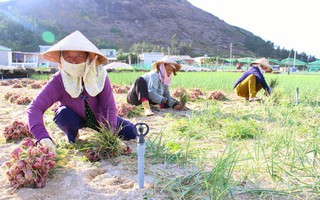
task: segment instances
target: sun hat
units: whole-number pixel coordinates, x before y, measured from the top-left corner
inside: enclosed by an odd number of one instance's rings
[[[272,68],[267,59],[265,58],[261,58],[259,59],[258,59],[250,63],[250,67],[252,64],[258,64],[262,65],[265,69],[266,72],[272,72]]]
[[[164,56],[164,57],[157,61],[152,64],[152,67],[158,70],[159,70],[159,64],[168,64],[173,68],[173,72],[175,76],[177,74],[175,73],[181,69],[181,65],[177,63],[171,58],[168,56]]]
[[[61,50],[62,51],[81,51],[88,52],[91,59],[92,61],[95,57],[95,55],[98,55],[98,64],[105,64],[107,61],[107,59],[94,44],[87,39],[81,32],[77,30],[64,38],[57,43],[53,46],[43,53],[43,56],[46,60],[54,62],[60,63]]]

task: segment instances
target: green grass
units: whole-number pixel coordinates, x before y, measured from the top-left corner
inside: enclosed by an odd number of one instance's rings
[[[29,77],[32,79],[39,80],[49,80],[50,79],[52,75],[50,74],[33,74]]]
[[[220,90],[226,92],[233,92],[233,87],[235,82],[241,75],[241,73],[235,72],[180,72],[173,78],[171,88],[175,88],[180,87],[187,89],[196,88],[200,88],[204,91]],[[320,80],[319,75],[298,75],[276,74],[265,74],[265,77],[268,82],[276,78],[278,82],[276,89],[281,90],[284,95],[292,101],[295,101],[296,89],[298,87],[300,92],[299,97],[300,95],[301,102],[312,104],[316,104],[319,99],[320,95],[320,91],[318,87],[320,84]],[[129,85],[134,83],[135,79],[145,72],[135,72],[115,73],[111,72],[108,73],[111,83],[123,85]]]
[[[172,89],[174,88],[181,87],[187,89],[196,88],[200,88],[204,91],[219,90],[226,92],[233,92],[233,86],[236,81],[242,74],[238,72],[180,72],[173,79],[171,87]],[[304,75],[270,74],[265,74],[265,77],[268,83],[276,78],[278,82],[277,89],[281,90],[289,99],[294,100],[296,93],[296,88],[299,88],[300,95],[300,99],[305,102],[311,104],[315,104],[319,101],[320,91],[318,87],[320,84],[320,80],[319,75]],[[111,83],[115,84],[124,85],[129,85],[133,84],[137,77],[138,77],[146,72],[109,72],[108,75],[110,79]],[[38,80],[49,80],[52,75],[42,74],[32,75],[31,78]]]
[[[168,114],[162,119],[169,123],[158,131],[150,130],[146,140],[146,169],[150,165],[164,164],[165,170],[153,171],[155,177],[154,192],[168,195],[168,199],[320,199],[320,159],[319,155],[320,145],[320,88],[320,76],[306,75],[266,74],[267,81],[277,77],[279,83],[270,97],[259,103],[248,103],[241,100],[210,101],[204,100],[197,102],[199,106],[185,117],[178,114]],[[233,84],[240,77],[241,73],[214,72],[196,73],[180,73],[173,79],[172,88],[182,87],[187,89],[194,88],[199,88],[203,91],[221,90],[225,93],[233,93]],[[134,81],[142,72],[108,73],[112,84],[128,85]],[[299,87],[300,103],[295,105],[296,87]]]
[[[171,117],[176,122],[169,125],[165,131],[165,137],[162,133],[161,139],[152,148],[160,151],[151,157],[155,157],[158,162],[163,159],[162,163],[173,163],[183,165],[187,169],[191,166],[198,166],[184,175],[173,179],[167,178],[158,183],[158,187],[163,191],[169,192],[173,198],[188,199],[198,197],[213,199],[231,199],[238,194],[254,195],[254,199],[264,198],[269,199],[272,195],[275,199],[289,195],[297,199],[303,198],[303,193],[307,192],[312,198],[320,198],[318,175],[320,171],[319,160],[319,136],[320,132],[319,107],[299,106],[288,107],[273,105],[269,108],[274,115],[268,115],[263,103],[253,110],[248,112],[240,111],[234,112],[230,110],[219,110],[220,104],[210,105],[204,112],[194,112],[189,119]],[[147,147],[147,154],[151,153],[151,148]],[[167,159],[174,154],[176,159]],[[229,112],[234,114],[225,115]]]
[[[266,74],[266,80],[277,77],[279,84],[272,96],[249,110],[249,104],[240,102],[241,107],[222,107],[229,102],[208,102],[202,106],[200,110],[194,111],[187,117],[178,117],[174,115],[167,115],[165,120],[174,122],[167,125],[161,133],[155,137],[148,138],[147,157],[152,158],[153,163],[163,163],[167,165],[177,164],[185,167],[185,173],[174,178],[162,174],[155,186],[155,191],[168,193],[173,199],[237,199],[237,195],[244,195],[248,198],[255,199],[279,199],[289,197],[293,199],[305,199],[305,193],[314,200],[320,197],[320,184],[318,175],[320,171],[319,152],[320,117],[319,98],[320,94],[316,84],[320,81],[319,77],[302,75],[296,76]],[[174,80],[172,87],[199,88],[203,90],[221,90],[228,93],[232,93],[232,85],[241,74],[214,72],[212,76],[208,73],[180,73]],[[299,105],[295,105],[294,100],[296,86],[301,89]]]

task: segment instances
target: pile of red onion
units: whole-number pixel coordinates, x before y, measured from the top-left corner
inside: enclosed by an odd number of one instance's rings
[[[22,139],[26,137],[33,137],[31,131],[30,133],[28,126],[24,123],[19,121],[15,121],[10,125],[6,126],[4,131],[3,134],[7,142],[8,141],[17,141]]]
[[[135,109],[136,107],[136,106],[125,103],[121,103],[120,106],[118,103],[116,106],[117,112],[119,116],[124,117],[128,117],[129,115],[129,113],[130,111]]]
[[[23,139],[21,147],[14,149],[11,154],[11,160],[5,163],[9,169],[6,173],[7,177],[11,184],[15,188],[27,187],[36,188],[43,188],[46,184],[46,179],[50,170],[54,167],[55,163],[55,153],[51,152],[46,148],[42,146],[37,146],[34,141],[30,138]]]

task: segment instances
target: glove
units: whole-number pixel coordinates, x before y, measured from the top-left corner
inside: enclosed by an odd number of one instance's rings
[[[54,144],[51,139],[47,138],[43,138],[45,139],[41,139],[39,143],[43,146],[49,149],[49,151],[53,152],[54,154],[56,150],[56,148]]]
[[[265,96],[270,96],[273,90],[273,88],[272,87],[268,87],[268,88],[264,93]]]
[[[173,109],[178,110],[179,110],[179,111],[183,109],[182,104],[180,102],[176,104],[173,106]]]
[[[268,92],[268,93],[270,96],[273,91],[273,88],[271,87],[269,87]]]

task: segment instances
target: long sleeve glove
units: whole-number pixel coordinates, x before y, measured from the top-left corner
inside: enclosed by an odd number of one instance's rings
[[[273,89],[274,88],[270,87],[268,89],[268,96],[270,96],[273,91]]]
[[[39,143],[43,146],[49,149],[49,151],[53,152],[54,154],[56,150],[56,148],[54,144],[51,139],[48,138],[44,138],[40,140]]]
[[[270,96],[273,90],[273,88],[271,87],[269,87],[265,90],[264,95],[269,96]]]

